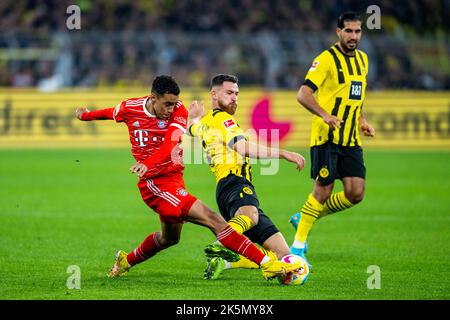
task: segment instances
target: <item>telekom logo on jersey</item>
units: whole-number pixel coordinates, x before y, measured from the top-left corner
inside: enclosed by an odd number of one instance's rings
[[[134,130],[134,138],[136,142],[138,142],[140,147],[144,147],[148,145],[145,143],[149,141],[148,132],[145,130],[137,129],[139,130]],[[157,141],[159,140],[164,141],[164,137],[160,137],[154,136],[153,138],[152,136],[152,141],[156,142]]]

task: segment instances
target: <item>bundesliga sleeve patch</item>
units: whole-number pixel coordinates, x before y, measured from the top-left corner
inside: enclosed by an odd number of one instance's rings
[[[309,70],[310,71],[314,71],[317,67],[319,63],[319,61],[314,61],[311,66]]]
[[[233,119],[229,119],[227,120],[222,122],[223,126],[227,129],[231,128],[232,127],[236,126],[236,124]]]

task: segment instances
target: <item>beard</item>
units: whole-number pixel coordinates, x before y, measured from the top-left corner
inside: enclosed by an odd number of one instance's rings
[[[221,109],[232,115],[234,115],[236,111],[237,108],[237,104],[236,103],[232,103],[226,104],[219,100],[218,103],[218,104],[220,108]]]
[[[359,44],[359,42],[357,41],[349,41],[345,42],[342,40],[340,40],[341,47],[342,47],[345,52],[354,52],[357,48]]]

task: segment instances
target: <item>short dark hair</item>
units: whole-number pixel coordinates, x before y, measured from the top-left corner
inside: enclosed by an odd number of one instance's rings
[[[341,29],[345,28],[344,27],[344,22],[347,21],[360,21],[361,23],[361,18],[359,14],[355,12],[349,11],[350,12],[346,12],[340,15],[337,22],[337,27]]]
[[[218,85],[222,85],[225,82],[230,82],[238,84],[238,79],[236,76],[229,74],[218,74],[213,77],[210,84],[210,88],[213,89],[211,88]]]
[[[165,94],[170,94],[177,95],[177,97],[180,93],[180,89],[175,79],[172,77],[168,75],[158,75],[153,81],[152,85],[151,92],[155,94],[159,97],[163,96]]]

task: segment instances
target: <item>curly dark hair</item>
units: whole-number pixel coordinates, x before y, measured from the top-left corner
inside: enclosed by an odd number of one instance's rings
[[[172,76],[166,75],[159,75],[153,80],[151,92],[155,94],[159,97],[163,96],[165,94],[173,94],[178,96],[180,93],[180,89],[176,81]]]

